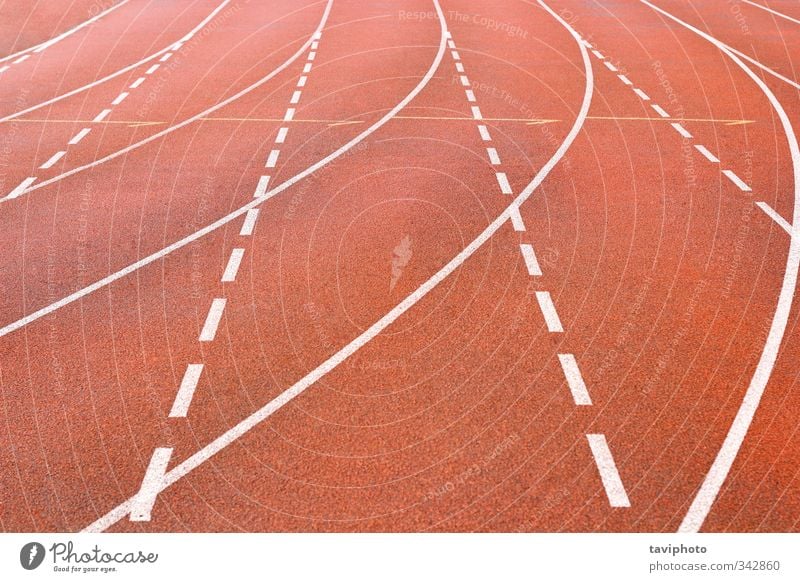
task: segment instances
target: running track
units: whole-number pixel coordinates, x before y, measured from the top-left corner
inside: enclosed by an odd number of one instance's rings
[[[792,531],[800,530],[800,401],[796,285],[800,253],[800,155],[795,134],[800,113],[800,71],[790,48],[800,46],[800,8],[789,0],[620,2],[464,0],[277,0],[267,3],[226,0],[74,2],[66,13],[8,0],[0,4],[0,206],[0,419],[0,528],[5,531]]]

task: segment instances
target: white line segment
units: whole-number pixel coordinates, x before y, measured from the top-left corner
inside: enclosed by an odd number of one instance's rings
[[[226,305],[226,298],[215,298],[212,302],[203,327],[199,337],[199,341],[204,342],[214,341],[214,339]]]
[[[566,380],[575,404],[581,406],[590,406],[592,402],[576,360],[573,354],[557,354]]]
[[[605,437],[603,434],[587,434],[587,439],[596,464],[610,505],[613,507],[630,507],[630,502]]]

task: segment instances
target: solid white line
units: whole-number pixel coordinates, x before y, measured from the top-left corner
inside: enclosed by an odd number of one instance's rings
[[[460,56],[458,52],[454,50],[452,51],[451,52],[452,58],[457,61],[460,60]]]
[[[130,85],[129,89],[135,89],[139,87],[145,80],[145,77],[140,77]]]
[[[59,151],[53,155],[50,159],[40,166],[40,169],[48,169],[51,167],[60,159],[66,154],[66,151]]]
[[[483,141],[491,141],[491,137],[486,126],[484,125],[478,125],[478,129],[480,134]]]
[[[592,53],[599,59],[601,60],[605,59],[604,55],[603,55],[598,51],[594,49],[592,49]]]
[[[592,402],[576,360],[573,354],[558,354],[562,369],[575,404],[581,406],[590,406]]]
[[[751,1],[752,0],[741,0],[744,2],[753,6],[769,12],[780,17],[797,24],[800,24],[800,20],[794,18],[774,10],[766,6],[761,5]]]
[[[263,196],[267,192],[270,179],[270,175],[262,175],[259,179],[258,183],[253,196],[255,198]]]
[[[29,58],[30,58],[30,54],[26,54],[16,59],[12,64],[18,64],[23,62]]]
[[[302,92],[298,90],[295,90],[290,100],[291,105],[292,104],[297,104],[299,101],[301,97]]]
[[[165,54],[158,60],[161,62],[165,62],[170,59],[173,53],[169,52]]]
[[[650,105],[661,117],[666,118],[670,118],[670,115],[659,105],[654,103]]]
[[[650,101],[650,97],[644,92],[640,89],[638,88],[634,88],[633,91],[642,99],[646,101]]]
[[[74,145],[79,143],[91,130],[90,128],[83,128],[67,143],[70,145]]]
[[[768,204],[762,201],[760,201],[755,204],[760,208],[771,218],[783,229],[789,234],[792,235],[792,228],[790,224]]]
[[[549,292],[545,291],[537,291],[536,296],[540,309],[542,313],[549,332],[556,333],[561,333],[564,331],[558,315]]]
[[[145,73],[146,75],[150,75],[160,68],[160,64],[153,64]]]
[[[99,122],[103,120],[111,111],[111,109],[103,109],[93,120],[93,122]]]
[[[526,230],[523,220],[519,212],[519,209],[513,206],[510,210],[510,218],[514,231],[519,232],[525,232]]]
[[[479,120],[483,119],[482,114],[478,106],[472,106],[471,109],[472,114],[474,119]]]
[[[312,68],[312,64],[307,62],[303,68],[303,73],[308,73],[310,72]]]
[[[475,102],[476,100],[474,93],[471,89],[470,89],[465,90],[465,91],[467,99],[469,102]]]
[[[630,502],[605,437],[603,434],[587,434],[587,439],[601,478],[609,503],[613,507],[630,507]]]
[[[685,129],[680,123],[673,122],[671,125],[679,134],[685,138],[690,139],[692,138],[692,134]]]
[[[170,418],[181,418],[186,417],[204,367],[204,364],[189,364],[186,370],[169,415]]]
[[[713,154],[704,146],[700,144],[695,144],[695,148],[708,160],[713,163],[719,163],[720,160]]]
[[[117,105],[121,103],[129,94],[130,93],[124,92],[123,92],[115,98],[112,102],[112,105]]]
[[[455,64],[456,70],[460,73],[464,73],[465,71],[463,64],[460,62],[456,62]]]
[[[265,165],[266,168],[275,168],[280,152],[280,150],[274,149],[271,150]]]
[[[519,246],[528,272],[530,276],[541,276],[542,272],[533,248],[531,244],[524,243]]]
[[[582,104],[574,124],[557,150],[520,194],[483,232],[433,276],[388,313],[300,380],[264,406],[218,437],[167,473],[163,487],[168,487],[176,482],[258,425],[310,387],[360,349],[412,307],[467,260],[508,221],[511,211],[526,201],[565,154],[580,131],[586,119],[591,101],[594,84],[592,69],[585,48],[579,45],[586,75],[586,86]],[[384,123],[394,116],[424,88],[439,66],[445,49],[445,18],[437,0],[433,0],[439,19],[442,31],[438,53],[430,69],[417,86],[405,99],[382,118]],[[148,264],[222,226],[245,211],[246,206],[182,241],[139,262],[132,270]],[[131,498],[118,505],[85,528],[84,532],[102,531],[125,517],[131,511]],[[557,14],[540,0],[540,4],[571,33],[576,42],[580,41],[578,34]],[[374,126],[344,146],[342,151],[346,151],[383,124]],[[331,155],[314,166],[322,167],[339,155]],[[112,279],[108,277],[103,281],[101,287],[125,275],[120,275]],[[8,326],[0,331],[0,337],[7,332]],[[41,309],[36,318],[47,314]],[[70,302],[80,298],[75,296]]]
[[[221,282],[231,282],[235,281],[241,263],[244,255],[245,250],[242,248],[234,248],[232,251],[222,277]]]
[[[501,190],[503,194],[512,194],[513,192],[510,185],[507,177],[504,172],[496,172],[496,177]]]
[[[623,74],[618,74],[618,78],[625,84],[628,85],[632,85],[633,83]]]
[[[26,190],[36,179],[36,177],[27,177],[2,200],[12,199],[16,198],[23,194]]]
[[[603,63],[609,70],[613,72],[617,72],[619,70],[609,61],[603,61]]]
[[[315,59],[316,53],[317,52],[310,52],[308,56],[308,61],[312,61]]]
[[[280,128],[278,133],[276,137],[275,143],[280,144],[284,143],[288,133],[288,129],[287,127],[284,127]]]
[[[487,151],[491,164],[496,165],[500,165],[501,163],[499,156],[495,148],[489,147]]]
[[[721,172],[741,190],[746,192],[750,192],[751,188],[743,181],[731,170],[726,169]]]
[[[259,212],[259,208],[252,208],[248,210],[240,232],[240,236],[247,236],[252,235],[256,222]]]
[[[787,113],[767,84],[736,56],[735,52],[713,37],[688,24],[649,2],[641,0],[647,5],[709,41],[726,54],[753,80],[767,97],[781,122],[791,155],[793,169],[794,201],[792,221],[792,231],[783,280],[772,322],[759,360],[741,404],[719,451],[679,528],[680,532],[699,532],[728,475],[750,426],[772,372],[785,332],[795,293],[800,265],[800,179],[800,146]]]
[[[163,488],[163,482],[167,467],[173,451],[173,448],[155,448],[144,477],[139,491],[133,499],[130,514],[130,520],[135,522],[150,521],[153,508],[158,494]]]
[[[203,327],[199,337],[199,341],[204,342],[213,341],[216,335],[217,330],[223,314],[226,303],[226,298],[215,298],[212,302]]]
[[[470,85],[468,77],[464,75],[460,75],[460,81],[463,86],[467,87]]]
[[[300,77],[299,77],[297,85],[297,87],[304,87],[307,81],[308,77],[304,75]]]
[[[294,117],[295,112],[295,108],[288,108],[283,119],[285,121],[292,121]]]

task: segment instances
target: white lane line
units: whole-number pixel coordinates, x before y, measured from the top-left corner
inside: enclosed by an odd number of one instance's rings
[[[458,52],[454,50],[452,51],[451,52],[452,58],[457,61],[461,60],[460,59],[460,56]]]
[[[267,419],[345,361],[410,309],[458,268],[489,240],[508,220],[513,209],[517,209],[526,201],[563,157],[584,125],[591,103],[594,85],[593,73],[587,52],[581,43],[580,50],[585,70],[586,85],[582,103],[573,126],[555,152],[534,177],[528,185],[496,219],[464,249],[402,302],[297,382],[264,406],[232,427],[182,462],[165,476],[164,488],[172,485]],[[70,296],[69,301],[62,300],[57,309],[109,284],[127,274],[166,255],[223,226],[246,211],[250,206],[246,205],[223,219],[148,257],[129,267],[124,273],[111,275],[93,285]],[[342,151],[346,151],[393,117],[425,87],[440,65],[445,47],[445,18],[437,0],[433,0],[439,19],[442,33],[439,51],[429,70],[414,90],[377,123],[347,144]],[[129,514],[131,510],[131,499],[127,499],[84,528],[84,532],[103,531]],[[539,0],[539,4],[569,31],[578,44],[581,40],[576,31],[544,2]],[[30,322],[21,320],[0,330],[0,337]],[[312,167],[322,167],[341,154],[332,154]],[[53,307],[49,306],[33,314],[37,319],[53,311]]]
[[[613,72],[617,72],[619,70],[609,61],[603,61],[603,63],[609,70]]]
[[[681,123],[674,122],[670,124],[681,136],[687,139],[692,139],[692,134],[683,127]]]
[[[180,42],[176,42],[173,46],[172,44],[171,50],[176,51],[177,51],[182,47],[184,43],[181,40]]]
[[[103,120],[111,111],[111,109],[103,109],[93,120],[93,122],[99,122]]]
[[[542,313],[549,332],[556,333],[561,333],[564,331],[559,317],[556,310],[549,292],[545,291],[537,291],[536,296],[540,309]]]
[[[308,73],[310,72],[312,68],[312,64],[307,62],[303,68],[303,73]]]
[[[90,128],[83,128],[67,143],[70,145],[74,145],[79,143],[91,130]]]
[[[630,502],[605,437],[603,434],[587,434],[587,439],[596,464],[610,505],[613,507],[630,507]]]
[[[253,233],[256,222],[259,212],[259,208],[251,208],[247,213],[240,232],[240,236],[249,236]]]
[[[241,263],[245,252],[244,248],[234,248],[232,251],[222,277],[221,282],[231,282],[235,281]]]
[[[445,38],[447,39],[451,39],[452,37],[452,36],[449,30],[446,30],[445,33]]]
[[[268,157],[267,161],[265,165],[266,168],[275,168],[280,152],[280,150],[272,149]]]
[[[650,101],[650,98],[645,92],[638,88],[634,88],[633,91],[642,99],[646,101]]]
[[[172,57],[173,53],[169,52],[165,54],[158,60],[163,63],[167,61],[168,60]]]
[[[491,137],[487,128],[485,125],[478,125],[478,129],[480,134],[483,141],[491,141]]]
[[[463,64],[460,62],[456,62],[455,64],[456,70],[460,73],[464,73],[465,71]]]
[[[449,40],[448,39],[447,44],[450,49],[454,49],[456,48],[455,44],[453,40]]]
[[[115,106],[120,104],[124,99],[128,97],[129,93],[127,92],[123,92],[115,98],[112,102],[112,106],[113,104]]]
[[[557,354],[566,380],[575,404],[581,406],[590,406],[592,402],[576,360],[573,354]]]
[[[304,87],[307,81],[308,77],[304,75],[298,78],[297,87]]]
[[[668,118],[672,117],[659,105],[654,103],[650,106],[663,118]]]
[[[317,40],[321,39],[321,26],[313,35],[313,40]]]
[[[9,69],[10,67],[7,65],[3,65],[5,66],[0,67],[0,73],[2,73]]]
[[[287,127],[283,127],[281,128],[280,128],[278,133],[276,137],[275,143],[279,144],[283,144],[284,143],[288,133],[288,129]]]
[[[226,303],[226,298],[214,298],[199,337],[199,341],[204,342],[213,341],[216,335],[217,330],[223,314]]]
[[[16,198],[23,194],[26,190],[36,179],[36,177],[27,177],[2,200],[12,199]]]
[[[598,59],[603,60],[605,59],[604,55],[603,55],[598,51],[596,49],[592,49],[592,52]]]
[[[525,232],[526,230],[524,223],[518,208],[512,207],[510,210],[510,219],[512,223],[513,228],[515,232]]]
[[[524,243],[519,246],[528,272],[530,276],[541,276],[542,272],[533,248],[531,244]]]
[[[761,9],[769,12],[777,16],[797,24],[800,24],[800,20],[794,18],[763,5],[753,2],[750,0],[741,0],[748,4]]]
[[[16,59],[12,64],[18,64],[23,62],[29,58],[30,56],[30,54],[26,54]]]
[[[474,119],[479,120],[483,119],[482,114],[478,106],[472,106],[471,109],[472,114]]]
[[[294,117],[295,112],[295,108],[288,108],[283,119],[285,121],[292,121]]]
[[[589,42],[585,40],[583,40],[581,41],[584,46],[590,49],[594,48],[593,47],[593,45]]]
[[[189,364],[186,370],[169,415],[170,418],[181,418],[186,417],[204,367],[204,364]]]
[[[504,172],[496,172],[496,177],[501,190],[503,194],[512,194],[513,192],[510,185],[507,177]]]
[[[315,59],[316,53],[317,52],[310,52],[308,56],[308,61],[312,61]]]
[[[768,204],[762,201],[760,201],[755,204],[779,225],[783,229],[789,234],[792,235],[792,228],[790,224]]]
[[[146,75],[150,75],[160,68],[160,64],[153,64],[145,73]]]
[[[463,86],[468,87],[469,87],[470,83],[468,77],[464,75],[460,75],[460,81]]]
[[[163,488],[163,482],[167,467],[173,451],[173,448],[155,448],[144,477],[139,491],[133,499],[130,515],[130,520],[135,522],[150,521],[153,508],[158,494]]]
[[[292,104],[297,104],[299,101],[301,97],[302,92],[298,90],[295,90],[290,100],[291,105]]]
[[[769,100],[781,123],[790,150],[793,169],[794,199],[792,222],[792,231],[784,275],[774,314],[762,353],[740,406],[723,443],[679,528],[678,532],[697,532],[702,526],[723,485],[736,458],[758,408],[764,391],[769,380],[782,343],[795,294],[800,263],[800,177],[800,147],[790,119],[783,107],[766,83],[739,59],[734,51],[713,37],[652,4],[643,0],[645,4],[702,37],[728,55],[753,81]]]
[[[719,163],[720,160],[705,147],[701,144],[695,144],[695,148],[708,160],[713,163]]]
[[[132,83],[129,87],[131,89],[135,89],[139,87],[145,80],[145,77],[139,77],[137,80]]]
[[[126,4],[130,0],[124,0],[115,4],[103,11],[93,16],[89,19],[60,34],[57,36],[32,47],[27,48],[10,55],[3,57],[0,62],[12,59],[21,54],[31,52],[38,53],[62,40],[101,18],[112,11]]]
[[[253,196],[255,198],[261,197],[267,192],[270,179],[270,175],[262,175],[259,179],[258,183]]]
[[[470,89],[465,90],[465,91],[467,99],[469,102],[475,102],[476,100],[474,93],[471,89]]]
[[[748,185],[742,180],[731,170],[725,168],[722,172],[730,181],[738,187],[741,191],[750,192],[751,190],[750,186]]]
[[[625,84],[630,86],[634,85],[633,84],[626,75],[622,74],[618,74],[618,78]]]
[[[171,48],[168,46],[132,64],[126,66],[102,78],[95,80],[88,84],[77,88],[27,108],[0,118],[0,123],[11,120],[65,99],[90,89],[137,68],[158,57]],[[195,27],[195,30],[199,30],[206,26],[231,0],[224,0],[218,6]]]
[[[38,168],[43,169],[48,169],[51,167],[60,159],[66,154],[66,151],[60,151],[55,153],[55,154]]]
[[[489,147],[487,151],[488,156],[492,165],[500,165],[501,163],[499,156],[495,148]]]
[[[319,42],[315,40],[311,44],[311,50],[317,50],[319,45]]]

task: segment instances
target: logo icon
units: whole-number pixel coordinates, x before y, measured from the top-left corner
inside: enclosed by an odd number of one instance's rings
[[[27,570],[33,570],[40,566],[44,559],[46,554],[44,546],[37,542],[30,542],[23,546],[20,552],[20,562],[23,568]]]

